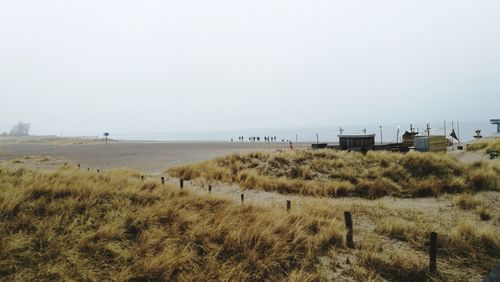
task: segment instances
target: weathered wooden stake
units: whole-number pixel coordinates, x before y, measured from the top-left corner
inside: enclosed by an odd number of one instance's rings
[[[241,194],[241,201],[243,204],[244,200],[244,194]]]
[[[286,201],[287,211],[290,211],[291,207],[291,201],[289,200]]]
[[[80,169],[80,164],[76,165],[78,166],[78,169]]]
[[[90,171],[90,168],[88,166],[87,171]]]
[[[350,212],[349,211],[345,211],[344,214],[345,218],[345,222],[347,230],[346,239],[346,243],[349,248],[354,248],[353,235],[353,229],[352,216]]]
[[[429,270],[432,274],[435,274],[437,271],[437,238],[438,234],[435,232],[431,232],[430,238],[429,253],[430,257]]]
[[[141,175],[141,180],[144,180],[144,175]]]
[[[97,169],[97,173],[101,172],[99,171],[101,170]]]
[[[184,186],[184,180],[182,179],[180,179],[180,188],[183,188]]]
[[[165,180],[163,176],[162,175],[161,180],[162,185],[165,184]]]
[[[212,188],[212,186],[213,185],[209,184],[208,189],[209,192],[211,192]]]

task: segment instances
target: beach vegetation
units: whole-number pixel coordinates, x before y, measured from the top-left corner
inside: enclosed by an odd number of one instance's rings
[[[498,190],[500,179],[500,165],[483,161],[467,164],[460,162],[456,157],[444,154],[412,152],[404,154],[381,151],[371,151],[365,154],[354,152],[327,150],[296,150],[292,151],[260,152],[244,154],[235,154],[199,163],[179,166],[167,170],[170,175],[185,179],[200,179],[206,182],[215,182],[238,183],[242,188],[277,192],[287,194],[296,194],[313,196],[336,197],[354,196],[373,199],[384,196],[409,197],[420,197],[435,196],[446,193],[472,192],[486,190]]]

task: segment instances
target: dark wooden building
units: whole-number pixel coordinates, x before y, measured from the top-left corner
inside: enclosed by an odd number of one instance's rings
[[[405,131],[405,132],[402,137],[403,142],[402,142],[404,146],[410,147],[414,145],[414,142],[415,136],[419,133],[415,132],[411,132]]]
[[[341,150],[372,150],[375,144],[375,134],[356,134],[354,135],[338,135],[339,139],[339,145]]]

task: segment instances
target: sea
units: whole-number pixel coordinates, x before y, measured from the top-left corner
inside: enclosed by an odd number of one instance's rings
[[[260,137],[260,142],[264,142],[264,137],[276,137],[276,141],[309,142],[329,143],[334,144],[338,142],[338,134],[376,134],[376,142],[389,143],[400,141],[402,134],[406,131],[410,131],[410,125],[413,130],[426,135],[427,123],[396,123],[344,125],[339,123],[335,125],[319,127],[298,127],[276,128],[244,129],[220,130],[208,130],[175,132],[166,130],[161,132],[138,133],[136,132],[110,132],[110,138],[120,140],[143,141],[183,141],[202,142],[206,141],[217,142],[225,142],[229,141],[238,142],[241,135],[244,141],[248,141],[252,137]],[[445,134],[449,137],[453,129],[461,142],[467,142],[474,140],[475,130],[481,130],[482,137],[500,136],[496,131],[496,125],[492,125],[488,120],[484,121],[476,121],[472,122],[468,121],[446,121],[446,128],[444,121],[430,123],[430,135],[441,135]]]

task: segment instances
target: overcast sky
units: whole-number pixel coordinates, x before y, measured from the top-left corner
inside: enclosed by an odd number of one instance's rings
[[[218,1],[96,1],[44,1],[0,0],[0,131],[8,131],[18,121],[30,122],[34,134],[90,135],[102,132],[155,132],[322,126],[333,124],[349,124],[441,120],[486,120],[500,116],[500,0],[388,1],[291,1]]]

